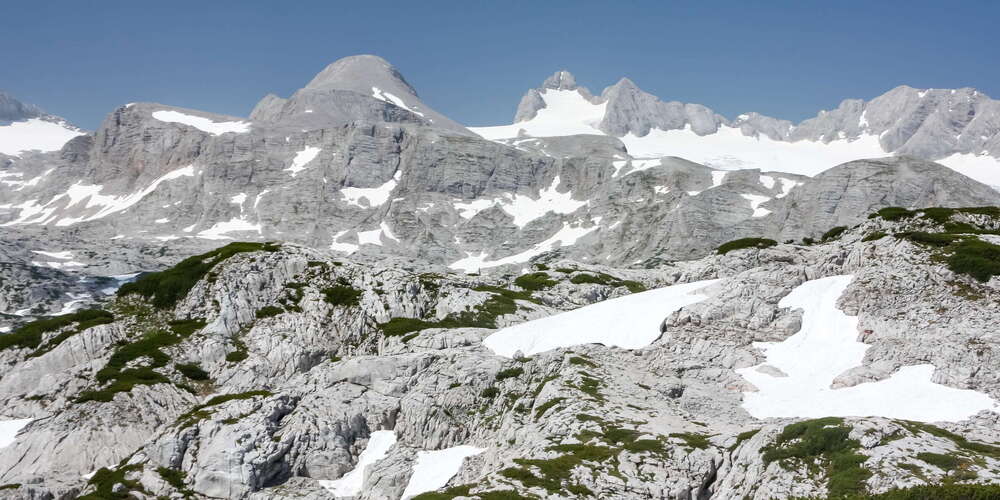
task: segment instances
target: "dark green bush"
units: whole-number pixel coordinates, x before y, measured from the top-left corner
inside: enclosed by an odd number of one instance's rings
[[[576,284],[591,284],[610,285],[618,280],[612,276],[603,273],[595,274],[581,273],[573,276],[570,280],[571,283]]]
[[[168,325],[173,332],[178,335],[185,338],[197,331],[203,328],[206,324],[204,318],[188,318],[188,319],[168,321]]]
[[[538,291],[549,288],[558,283],[550,278],[550,276],[545,272],[535,272],[522,275],[514,280],[515,284],[523,289],[531,291]]]
[[[880,231],[876,231],[871,233],[870,233],[863,237],[861,241],[866,242],[878,240],[888,235],[887,233]]]
[[[723,255],[731,251],[749,248],[767,248],[777,245],[776,241],[770,239],[760,238],[742,238],[725,243],[717,248],[717,253]]]
[[[83,309],[73,313],[41,319],[27,323],[18,328],[11,333],[0,335],[0,351],[11,348],[37,348],[41,343],[45,333],[53,332],[77,324],[74,329],[59,335],[51,339],[33,355],[39,355],[52,349],[66,339],[91,327],[112,322],[115,318],[112,314],[106,311],[95,309]]]
[[[285,311],[282,308],[274,306],[266,306],[254,312],[257,319],[262,319],[271,317],[276,316]]]
[[[910,218],[916,215],[916,212],[900,207],[885,207],[872,214],[868,215],[870,219],[878,217],[888,221],[895,221]]]
[[[826,241],[838,238],[840,235],[848,229],[846,226],[836,226],[824,233],[822,237],[822,241]]]
[[[480,392],[480,396],[484,398],[491,399],[495,398],[499,394],[499,390],[495,387],[489,387]]]
[[[822,462],[826,470],[827,486],[831,499],[849,495],[865,493],[865,481],[872,473],[860,466],[868,457],[855,452],[861,445],[855,440],[849,439],[850,427],[843,424],[843,419],[835,416],[793,423],[785,427],[774,443],[763,448],[763,460],[768,464],[774,461],[795,461],[807,465]]]
[[[896,489],[880,494],[851,495],[843,497],[843,500],[1000,500],[1000,485],[994,484],[942,484],[940,485],[925,485],[902,489]]]
[[[906,239],[915,243],[926,245],[941,247],[947,246],[955,242],[959,237],[943,233],[935,233],[919,232],[896,233],[895,237]]]
[[[163,271],[144,274],[133,282],[124,284],[117,292],[119,297],[134,293],[141,295],[151,300],[154,306],[161,309],[171,308],[179,301],[184,298],[194,285],[208,273],[213,267],[234,255],[245,252],[268,251],[272,252],[280,249],[279,245],[268,243],[234,242],[210,252],[185,259],[173,267]]]
[[[1000,275],[1000,246],[973,238],[963,240],[953,247],[953,252],[947,259],[948,268],[954,272],[971,276],[981,282],[987,282],[994,276]]]
[[[209,380],[209,374],[196,363],[175,364],[175,368],[186,377],[192,380],[199,381]]]
[[[523,374],[524,372],[523,368],[519,367],[514,367],[499,371],[494,378],[498,381],[501,381],[510,378],[514,378],[519,376]]]
[[[502,295],[496,295],[488,299],[471,311],[464,311],[460,313],[454,313],[441,320],[430,321],[419,319],[397,317],[379,325],[385,335],[390,336],[402,336],[417,331],[430,328],[458,328],[465,327],[488,328],[496,328],[496,318],[503,315],[512,313],[517,310],[517,305],[510,297]]]
[[[325,301],[336,306],[354,306],[359,304],[362,291],[347,285],[336,285],[322,290]]]

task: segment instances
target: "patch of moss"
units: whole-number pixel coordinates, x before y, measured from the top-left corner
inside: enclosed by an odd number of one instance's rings
[[[0,491],[17,489],[21,487],[21,483],[8,483],[10,484],[6,484],[0,485]]]
[[[495,387],[489,387],[480,392],[480,396],[487,399],[492,399],[496,397],[499,393],[499,389]]]
[[[922,461],[935,466],[943,470],[948,471],[955,469],[961,462],[959,458],[953,455],[928,452],[921,452],[916,455],[916,458]]]
[[[166,467],[157,467],[156,471],[161,478],[175,489],[186,497],[189,497],[195,493],[191,490],[186,487],[186,472]]]
[[[746,431],[739,434],[738,433],[736,441],[730,448],[731,451],[739,447],[743,442],[748,440],[755,436],[761,429],[754,429],[752,430]]]
[[[725,243],[717,248],[717,253],[724,256],[727,252],[748,248],[757,248],[761,249],[771,247],[777,245],[777,242],[773,240],[764,238],[742,238]]]
[[[239,253],[263,251],[274,252],[280,250],[280,245],[272,243],[234,242],[212,251],[185,259],[173,267],[163,271],[144,274],[133,282],[124,284],[116,293],[119,297],[134,293],[150,299],[153,305],[160,309],[172,308],[179,301],[184,298],[194,285],[218,264]]]
[[[598,366],[597,364],[583,357],[579,356],[573,356],[569,358],[569,363],[575,365],[586,366],[592,368],[597,368]]]
[[[206,326],[205,318],[189,318],[185,319],[168,321],[168,326],[174,333],[182,337],[187,337]]]
[[[913,433],[924,432],[932,435],[950,440],[960,449],[996,458],[1000,458],[1000,446],[996,446],[988,444],[971,441],[962,436],[933,425],[921,422],[909,421],[900,421],[902,425]]]

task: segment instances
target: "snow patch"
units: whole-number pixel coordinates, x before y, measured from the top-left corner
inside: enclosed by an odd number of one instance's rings
[[[67,260],[73,258],[73,252],[71,251],[50,252],[46,251],[34,251],[32,252],[38,254],[52,258],[63,260]]]
[[[360,454],[356,465],[352,470],[337,480],[319,480],[319,484],[325,488],[336,497],[355,496],[362,492],[365,468],[383,459],[389,450],[396,442],[397,438],[394,432],[389,430],[382,430],[371,433],[365,448]]]
[[[214,122],[207,118],[190,115],[175,111],[156,111],[151,114],[153,118],[163,122],[174,123],[178,123],[190,126],[213,135],[219,135],[227,133],[247,133],[250,129],[251,123],[242,121],[222,122]]]
[[[741,194],[740,196],[750,202],[750,206],[753,211],[752,217],[762,217],[771,213],[771,211],[765,208],[761,208],[758,206],[772,198],[760,195],[748,194]]]
[[[463,445],[440,450],[430,451],[418,451],[412,474],[402,494],[402,499],[406,500],[422,493],[436,490],[441,488],[458,473],[465,459],[486,451],[486,449],[467,445]]]
[[[351,187],[343,188],[339,191],[344,196],[346,203],[362,208],[370,208],[380,206],[386,202],[395,188],[401,177],[401,171],[397,170],[392,179],[380,186],[372,188],[361,188]],[[364,204],[361,203],[364,199]]]
[[[296,153],[292,160],[292,164],[289,168],[283,169],[286,171],[290,171],[292,177],[296,177],[297,173],[305,169],[307,165],[314,160],[321,151],[321,148],[311,147],[313,146],[306,146],[303,150]]]
[[[229,239],[234,239],[225,235],[228,233],[242,231],[254,231],[261,235],[262,231],[261,225],[252,223],[244,219],[238,218],[232,218],[231,220],[223,222],[218,222],[209,228],[199,232],[196,236],[199,238],[212,240]]]
[[[535,137],[545,137],[584,134],[606,135],[596,127],[604,117],[606,103],[593,104],[576,90],[568,90],[546,89],[539,94],[545,103],[544,108],[538,110],[535,117],[529,120],[510,125],[487,127],[472,127],[468,129],[489,140],[511,139],[523,135]]]
[[[858,317],[845,315],[835,304],[854,278],[850,274],[807,281],[779,301],[779,307],[803,309],[801,330],[780,343],[755,343],[766,355],[766,364],[783,371],[786,377],[778,377],[756,370],[762,365],[736,370],[759,390],[745,393],[743,407],[755,418],[786,417],[813,418],[827,416],[875,416],[923,421],[956,421],[965,419],[982,410],[998,410],[1000,406],[987,395],[976,391],[956,389],[931,382],[935,366],[927,364],[902,367],[887,379],[834,390],[830,385],[837,376],[849,369],[861,365],[868,345],[857,341]]]
[[[359,249],[360,245],[346,242],[337,242],[340,238],[348,233],[348,229],[337,233],[333,236],[330,248],[331,250],[344,252],[351,254],[355,252]]]
[[[52,122],[37,118],[33,118],[28,120],[13,122],[8,125],[0,126],[0,154],[16,156],[29,151],[58,151],[70,140],[85,133],[70,126],[64,122]]]
[[[527,356],[554,349],[593,343],[629,349],[638,349],[651,344],[662,335],[659,328],[664,318],[683,307],[705,300],[707,296],[696,292],[717,282],[719,280],[706,280],[670,286],[607,300],[570,311],[522,323],[499,330],[484,339],[483,344],[497,355],[511,358],[518,351]]]
[[[17,434],[34,419],[29,418],[27,419],[0,420],[0,448],[3,448],[13,443],[16,439]]]

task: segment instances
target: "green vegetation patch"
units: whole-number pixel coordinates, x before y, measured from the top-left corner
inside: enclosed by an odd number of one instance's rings
[[[354,288],[344,282],[340,284],[320,290],[326,302],[335,306],[343,306],[347,307],[359,305],[362,291]]]
[[[269,397],[273,395],[270,391],[261,390],[221,395],[213,397],[203,404],[198,405],[177,418],[177,422],[180,428],[186,428],[212,415],[214,411],[213,407],[235,400],[245,400],[257,397]]]
[[[37,349],[28,356],[30,357],[39,356],[51,350],[67,339],[89,328],[114,321],[112,313],[103,310],[93,309],[85,309],[69,314],[40,319],[24,324],[11,333],[0,335],[0,351],[15,348]],[[74,328],[67,330],[52,338],[39,348],[45,333],[55,332],[73,326]]]
[[[276,316],[284,312],[284,309],[276,306],[266,306],[254,312],[257,319],[262,319]]]
[[[597,284],[618,287],[626,287],[632,293],[638,293],[646,290],[646,287],[640,282],[629,280],[622,280],[606,273],[581,273],[573,276],[569,281],[574,284]]]
[[[550,275],[542,271],[524,274],[514,280],[514,284],[528,291],[540,291],[551,287],[557,284],[557,281],[550,279]]]
[[[518,377],[524,373],[523,368],[519,367],[513,367],[511,368],[503,369],[496,374],[495,378],[498,382],[509,378],[514,378]]]
[[[847,438],[852,428],[843,424],[843,418],[828,417],[800,422],[786,426],[775,442],[763,448],[763,460],[767,463],[778,461],[784,467],[803,465],[812,473],[823,472],[827,478],[827,488],[831,499],[851,495],[862,495],[866,493],[865,482],[872,474],[860,465],[868,458],[855,452],[861,447],[858,441]]]
[[[827,241],[839,238],[844,232],[848,229],[847,226],[836,226],[824,233],[822,237],[822,241]]]
[[[721,255],[727,254],[728,252],[747,248],[756,248],[760,249],[772,247],[778,243],[774,240],[763,238],[742,238],[725,243],[717,248],[717,253]]]
[[[996,446],[988,444],[970,441],[962,436],[933,425],[921,422],[911,421],[899,421],[903,426],[913,433],[925,432],[934,436],[950,440],[960,449],[991,457],[1000,459],[1000,446]]]
[[[204,381],[209,379],[209,374],[197,363],[185,363],[181,364],[176,364],[175,367],[180,373],[191,380],[200,381]]]
[[[146,492],[139,481],[126,479],[128,473],[141,470],[142,464],[124,465],[115,469],[101,468],[96,471],[87,484],[95,489],[92,493],[80,496],[77,500],[126,500],[136,498],[129,492],[134,491]],[[115,486],[119,484],[123,486],[119,491],[114,491]]]
[[[77,404],[88,401],[111,402],[116,394],[131,391],[136,385],[152,385],[171,382],[168,378],[156,370],[165,366],[172,360],[163,349],[180,343],[205,323],[200,319],[189,320],[170,323],[171,331],[153,330],[143,335],[136,340],[119,345],[112,354],[105,366],[96,373],[96,381],[105,388],[85,391],[76,399]],[[129,364],[140,359],[148,360],[145,365],[128,367]]]
[[[536,408],[535,415],[535,419],[537,420],[543,416],[548,410],[565,400],[567,398],[561,397],[557,397],[551,399],[540,405]]]
[[[668,436],[680,439],[685,442],[686,445],[692,448],[703,449],[707,449],[710,445],[710,443],[707,436],[696,433],[672,433]]]
[[[880,231],[875,231],[864,236],[861,241],[866,242],[875,241],[887,236],[887,233]]]
[[[1000,275],[1000,245],[983,241],[974,236],[964,236],[946,233],[906,232],[896,234],[895,236],[936,250],[934,257],[945,262],[948,268],[955,273],[968,275],[981,282],[987,282],[994,276]]]
[[[878,217],[888,221],[896,221],[910,219],[919,216],[924,219],[940,224],[948,223],[952,217],[957,214],[983,215],[993,218],[1000,218],[1000,207],[990,206],[983,207],[973,207],[955,208],[933,207],[915,210],[911,210],[900,207],[886,207],[868,216],[869,220]]]
[[[489,328],[497,328],[496,317],[516,312],[517,306],[512,298],[501,295],[494,295],[470,311],[464,311],[460,313],[453,313],[441,320],[426,320],[414,318],[392,318],[387,322],[379,325],[386,336],[403,336],[410,333],[431,328],[459,328],[466,327]]]
[[[173,308],[180,300],[184,298],[194,285],[218,264],[239,253],[263,251],[273,252],[280,250],[280,245],[271,243],[235,242],[209,252],[185,259],[173,267],[163,271],[142,275],[136,281],[124,284],[116,293],[119,297],[134,293],[151,300],[152,304],[159,309]]]

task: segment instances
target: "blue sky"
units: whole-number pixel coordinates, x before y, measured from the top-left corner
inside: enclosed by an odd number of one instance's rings
[[[719,2],[450,2],[427,0],[416,2],[252,1],[87,2],[3,0],[4,29],[0,30],[0,88],[93,130],[114,107],[132,101],[152,101],[245,117],[258,99],[270,91],[287,97],[327,64],[346,55],[374,53],[391,61],[431,106],[467,125],[509,124],[521,95],[557,69],[568,69],[595,94],[624,75],[662,99],[704,104],[729,117],[749,110],[797,121],[836,106],[845,97],[871,98],[897,85],[945,88],[971,86],[1000,99],[1000,29],[1000,2],[881,1]]]

